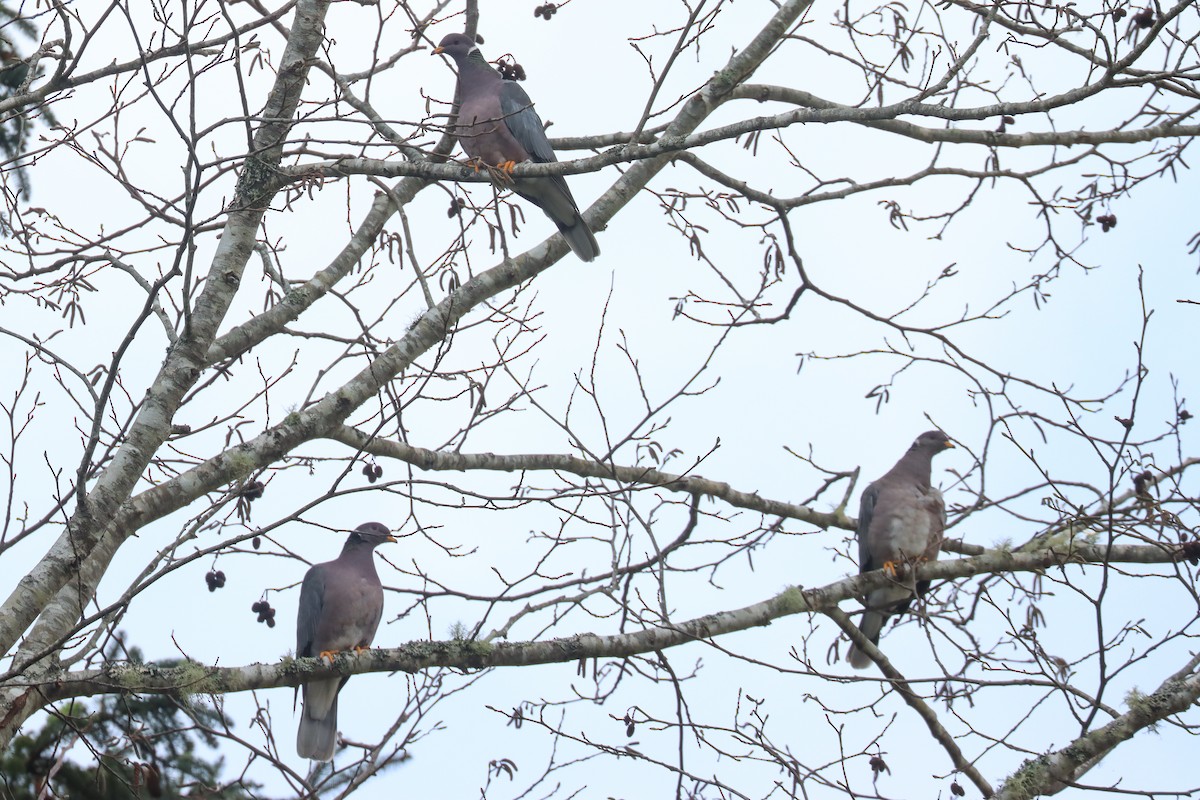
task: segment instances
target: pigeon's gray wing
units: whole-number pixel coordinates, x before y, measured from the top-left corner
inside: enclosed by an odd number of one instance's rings
[[[302,583],[297,616],[297,634],[296,657],[310,657],[318,654],[313,648],[323,608],[325,589],[324,565],[316,565],[308,571]]]
[[[313,644],[323,603],[324,585],[322,564],[310,568],[303,579],[297,613],[295,655],[298,658],[314,656]],[[301,687],[297,686],[294,693],[294,707]]]
[[[564,236],[572,250],[581,260],[592,261],[599,253],[599,247],[590,228],[583,219],[563,175],[544,178],[527,178],[514,181],[514,189],[518,194],[541,208]],[[533,107],[531,99],[520,85],[512,81],[503,81],[500,85],[500,107],[507,130],[535,162],[548,163],[557,161],[541,120]]]
[[[336,678],[305,683],[302,687],[303,705],[297,736],[297,752],[301,757],[324,761],[331,760],[335,748],[337,727],[336,704],[340,681]],[[321,563],[311,568],[306,574],[302,584],[297,615],[297,658],[318,656],[323,648],[318,640],[326,610],[325,604],[327,565]]]
[[[871,550],[868,537],[875,507],[878,497],[878,488],[873,484],[866,489],[861,497],[858,524],[856,535],[858,541],[860,574],[876,569],[880,565],[875,565],[871,557]]]
[[[544,124],[534,109],[532,101],[522,87],[514,81],[503,81],[500,86],[500,105],[504,121],[511,134],[522,146],[535,162],[547,163],[557,161],[556,157],[545,132]]]
[[[884,508],[879,509],[883,514],[876,514],[881,494],[882,480],[870,484],[861,497],[857,532],[860,574],[880,569],[889,560],[886,528],[887,496],[884,497]],[[863,600],[867,608],[859,624],[859,629],[873,644],[877,644],[883,627],[889,615],[884,608],[896,599],[896,590],[887,587],[870,592]],[[847,656],[850,665],[859,669],[868,667],[872,662],[868,656],[852,644]],[[902,590],[902,596],[908,594]]]

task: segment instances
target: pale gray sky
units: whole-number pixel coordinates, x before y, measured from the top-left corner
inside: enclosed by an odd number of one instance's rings
[[[770,498],[798,502],[813,493],[821,478],[785,450],[812,451],[821,466],[878,477],[933,420],[969,448],[981,448],[989,417],[961,376],[933,365],[904,372],[879,414],[865,394],[901,364],[885,357],[799,363],[798,353],[836,355],[900,342],[895,334],[813,297],[804,297],[789,321],[736,330],[699,383],[713,389],[672,406],[661,447],[683,451],[666,469],[680,471],[720,441],[698,472]],[[1040,312],[1026,296],[1003,319],[957,331],[955,340],[984,362],[1088,396],[1106,394],[1133,368],[1140,318],[1136,273],[1140,264],[1153,317],[1139,423],[1154,431],[1172,416],[1170,373],[1187,396],[1197,376],[1188,345],[1196,312],[1174,300],[1194,295],[1195,257],[1186,253],[1195,177],[1182,172],[1177,183],[1156,180],[1114,208],[1120,224],[1106,235],[1093,226],[1076,254],[1094,273],[1067,266]],[[672,317],[676,299],[691,291],[730,300],[717,277],[666,230],[658,203],[643,193],[598,236],[603,255],[593,265],[566,258],[527,288],[545,342],[516,365],[554,415],[564,414],[576,375],[589,376],[593,350],[608,430],[623,433],[642,413],[620,343],[627,340],[653,400],[666,399],[700,366],[721,331]],[[1048,264],[1005,246],[1034,244],[1040,231],[1027,195],[1007,185],[985,188],[940,240],[935,227],[894,230],[880,199],[928,213],[960,201],[965,186],[947,180],[805,208],[792,216],[806,270],[823,288],[884,314],[908,305],[950,263],[959,270],[913,318],[927,324],[977,310]],[[529,74],[526,86],[555,137],[632,129],[646,100],[645,68],[626,37],[679,23],[678,5],[654,2],[569,4],[549,23],[531,19],[532,4],[485,4],[481,26],[489,59],[511,51]],[[687,691],[692,713],[708,724],[734,726],[739,687],[764,702],[772,740],[814,766],[838,759],[838,738],[822,705],[840,711],[876,702],[879,687],[790,674],[789,648],[805,646],[820,667],[836,632],[827,622],[794,618],[719,641],[722,648],[785,669],[779,672],[696,644],[667,654],[680,674],[704,662]],[[512,796],[545,765],[555,739],[530,722],[517,732],[487,708],[562,697],[587,682],[569,664],[492,673],[437,707],[421,728],[445,723],[411,750],[414,760],[360,789],[358,798],[478,796],[490,758],[512,757],[520,767]],[[225,666],[277,659],[292,648],[296,589],[270,595],[279,626],[257,625],[249,609],[262,590],[293,586],[304,572],[296,560],[222,556],[227,588],[209,595],[198,562],[146,591],[122,626],[150,658],[188,657]],[[501,512],[425,507],[419,517],[442,540],[478,554],[452,559],[406,524],[401,542],[379,553],[410,574],[380,569],[391,592],[377,645],[448,636],[453,623],[475,624],[483,604],[436,600],[431,620],[392,619],[422,587],[411,574],[414,563],[453,589],[484,594],[500,588],[492,569],[517,576],[542,550],[529,531],[556,529],[556,516],[535,506]],[[845,533],[789,523],[765,551],[734,559],[716,574],[671,575],[667,601],[675,620],[758,602],[789,585],[820,586],[851,572]],[[877,735],[891,771],[877,786],[888,797],[947,796],[951,766],[911,710],[889,696],[875,710],[848,716],[844,748],[855,753]],[[303,279],[324,266],[360,218],[376,187],[356,179],[347,217],[345,182],[332,182],[289,212],[269,214],[267,236],[287,243],[281,259],[287,277]],[[821,177],[901,175],[921,167],[931,147],[838,126],[789,128],[784,139]],[[91,232],[118,228],[134,204],[78,156],[58,149],[31,169],[35,204]],[[83,366],[107,361],[144,296],[127,275],[98,275],[103,301],[87,300],[87,325],[65,331],[51,344]],[[79,447],[70,403],[49,387],[23,456],[17,501],[39,515],[52,483],[38,453],[50,448],[57,467],[72,467]],[[1187,787],[1187,738],[1172,728],[1167,735],[1142,734],[1088,778],[1166,790]],[[401,131],[424,116],[424,94],[449,99],[454,76],[442,60],[417,53],[374,83],[371,100]],[[683,57],[662,99],[698,86],[762,25],[773,3],[728,4],[701,52]],[[302,401],[335,343],[293,338],[255,351],[265,373],[279,372],[299,349],[298,366],[270,406],[247,409],[249,437]],[[342,695],[341,731],[358,742],[382,735],[409,685],[404,675],[355,676]],[[564,730],[619,748],[628,743],[618,718],[632,705],[670,718],[675,704],[670,691],[631,681],[605,707],[571,706]],[[124,135],[144,125],[149,139],[127,160],[131,178],[179,192],[179,148],[161,112],[144,103],[120,120]],[[565,788],[590,784],[586,797],[667,797],[675,779],[629,759],[596,761],[560,776]],[[472,432],[463,452],[567,453],[572,447],[562,430],[531,410]],[[1078,732],[1056,701],[1038,709],[1016,738],[1027,753],[995,747],[977,765],[996,784],[1030,755],[1065,745]],[[709,229],[705,250],[750,292],[763,252],[758,229],[735,231],[694,200],[688,215]],[[334,63],[343,73],[367,69],[379,8],[338,2],[328,18]],[[758,159],[729,142],[706,151],[713,162],[785,197],[808,186],[764,137]],[[844,101],[862,92],[835,64],[783,53],[756,77]],[[1046,649],[1071,659],[1094,647],[1089,606],[1060,590],[1047,605]],[[284,472],[253,507],[255,524],[291,513],[336,481],[338,469],[318,465],[313,475]],[[343,529],[373,518],[397,527],[408,511],[399,497],[370,491],[327,502],[310,518]],[[183,512],[149,527],[122,552],[99,594],[110,603],[187,517]],[[1058,478],[1101,482],[1096,460],[1058,436],[1047,444],[1027,424],[1013,429]],[[417,255],[432,260],[446,244],[448,195],[435,187],[408,208]],[[463,423],[470,403],[465,398],[415,406],[405,419],[413,444],[435,447]],[[1180,602],[1181,591],[1167,582],[1131,581],[1130,601],[1111,604],[1113,619],[1147,616],[1146,627],[1186,624],[1187,607],[1162,620],[1149,609]],[[690,753],[688,767],[700,775],[718,773],[754,797],[767,797],[779,776],[771,764],[721,761]],[[975,708],[954,706],[998,737],[1028,713],[1038,691],[980,695]],[[988,494],[996,498],[1037,481],[1036,472],[1009,444],[996,441],[990,454]],[[125,390],[136,400],[161,360],[165,338],[152,319],[125,364]],[[1039,527],[996,513],[970,519],[954,533],[982,546],[1028,539]],[[933,670],[922,630],[910,624],[885,632],[884,645],[913,676]],[[1180,661],[1176,647],[1117,677],[1105,699],[1114,706],[1133,687],[1151,688]],[[310,561],[333,558],[342,537],[294,523],[275,535]],[[458,335],[445,363],[469,369],[492,356],[492,329],[475,328]],[[575,612],[547,635],[532,620],[516,626],[510,637],[615,632],[616,621]],[[353,320],[340,301],[327,297],[297,322],[294,329],[352,332]],[[412,275],[387,265],[354,300],[366,309],[384,308]],[[109,87],[96,83],[55,107],[60,117],[86,123],[102,113]],[[567,547],[548,564],[549,573],[607,568],[603,543]],[[45,334],[62,322],[18,298],[6,307],[4,324]],[[287,753],[294,730],[290,689],[260,693]],[[8,552],[0,588],[6,593],[49,542],[38,538]],[[950,474],[971,468],[969,453],[959,449],[934,462],[949,503],[969,502]],[[204,79],[201,118],[212,122],[238,112],[217,76]],[[516,481],[513,475],[418,474],[421,478],[502,493]],[[641,727],[636,749],[671,763],[677,756],[677,733]],[[576,391],[572,423],[593,449],[604,450],[604,434],[593,410]],[[590,204],[617,176],[613,169],[568,178],[580,205]],[[254,263],[230,325],[262,308],[261,270]],[[224,701],[239,733],[257,743],[251,696],[230,696]],[[423,303],[414,291],[388,313],[386,335],[398,340]],[[539,211],[523,203],[526,225],[511,247],[519,253],[552,232]],[[1098,435],[1118,437],[1121,399],[1086,420]],[[700,176],[681,163],[664,171],[653,187],[696,188]],[[731,523],[705,521],[701,535],[716,538],[753,526],[746,511]],[[658,542],[677,536],[685,515],[678,507],[655,521]],[[473,236],[471,258],[476,272],[496,264],[482,230]],[[1059,415],[1051,398],[1020,388],[1013,393],[1026,408]],[[190,409],[189,425],[232,410],[239,395],[231,389],[223,407]],[[817,6],[805,34],[825,37],[833,10]],[[871,793],[869,770],[861,760],[848,768],[854,791]],[[711,124],[779,109],[741,102]],[[9,345],[0,350],[3,375],[16,375],[24,353]],[[96,65],[125,50],[120,41],[98,41],[91,56]],[[173,255],[148,251],[135,266],[148,276]],[[225,440],[222,427],[185,444],[189,454]],[[385,27],[383,53],[403,46],[404,24]],[[220,151],[235,153],[240,132],[232,125],[215,137]],[[1059,231],[1071,247],[1079,241],[1079,226],[1064,209]],[[211,235],[197,242],[196,265],[203,271],[217,243]],[[1045,519],[1038,492],[1013,506]],[[262,97],[270,75],[253,72],[251,108]],[[223,197],[210,191],[197,215],[216,215]],[[559,761],[587,756],[586,748],[562,741]],[[1080,77],[1064,71],[1040,91],[1057,91]],[[306,456],[342,454],[340,446],[303,447]],[[977,621],[984,630],[1005,624],[994,609]],[[492,612],[483,629],[496,628],[516,607]],[[785,301],[796,281],[790,264],[777,299]],[[987,746],[969,734],[960,743],[972,757]],[[365,132],[356,120],[339,128],[350,142]],[[259,381],[252,367],[235,376],[239,389]],[[321,383],[320,395],[351,369],[345,364]],[[1081,183],[1076,170],[1059,179],[1068,194]],[[500,380],[488,400],[506,398],[513,384]],[[977,165],[978,147],[948,163]],[[492,190],[477,183],[469,192],[482,205]],[[387,481],[402,477],[402,465],[384,462]],[[458,27],[451,21],[429,30],[434,40]],[[151,226],[124,239],[155,242]],[[610,615],[612,606],[593,599],[592,612]],[[281,785],[250,769],[277,796]],[[1024,164],[1025,154],[1004,152],[1008,164]],[[330,138],[331,122],[312,124]],[[396,157],[378,146],[368,156]],[[708,500],[704,510],[731,511]]]

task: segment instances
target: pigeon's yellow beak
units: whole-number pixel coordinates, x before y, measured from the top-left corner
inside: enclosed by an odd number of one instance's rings
[[[951,441],[947,440],[944,445],[945,450],[946,449],[954,449],[955,445]]]
[[[389,535],[386,539],[386,541],[393,543],[397,543],[399,541],[393,536]]]
[[[436,47],[432,50],[431,54],[441,54],[444,52],[444,48],[440,47]]]

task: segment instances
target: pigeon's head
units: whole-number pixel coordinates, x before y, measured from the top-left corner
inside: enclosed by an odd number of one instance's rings
[[[478,53],[478,48],[473,39],[464,34],[458,33],[454,33],[446,35],[434,50],[432,54],[446,54],[453,58],[456,62],[460,62],[469,57],[472,51]]]
[[[947,449],[955,448],[955,446],[944,432],[937,430],[932,430],[921,434],[914,442],[910,449],[912,451],[921,451],[929,454],[931,457]]]
[[[349,545],[364,545],[372,549],[382,543],[398,541],[390,533],[389,529],[380,523],[376,522],[368,522],[358,526],[351,535],[347,543]]]

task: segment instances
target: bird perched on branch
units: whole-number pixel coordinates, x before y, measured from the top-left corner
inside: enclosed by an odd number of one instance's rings
[[[518,83],[506,79],[486,61],[473,40],[465,34],[448,34],[432,52],[450,56],[455,62],[458,74],[456,91],[457,121],[454,132],[464,152],[479,164],[495,169],[494,173],[511,184],[517,194],[540,208],[558,228],[577,257],[584,261],[592,261],[600,252],[592,231],[582,217],[563,176],[511,179],[511,171],[516,164],[527,161],[546,163],[557,161],[540,119],[529,96]]]
[[[869,485],[862,495],[857,532],[860,574],[882,569],[894,580],[892,584],[870,592],[864,600],[866,609],[858,629],[874,644],[878,644],[882,628],[889,616],[906,611],[914,595],[924,594],[929,588],[929,581],[913,582],[911,567],[917,563],[938,559],[945,526],[945,507],[942,495],[931,483],[931,463],[934,456],[954,446],[945,433],[934,430],[921,434],[901,459],[886,474]],[[850,665],[861,670],[872,663],[867,655],[852,645],[847,655]],[[900,579],[906,570],[911,577],[906,581]]]
[[[359,525],[348,537],[337,559],[312,566],[303,578],[297,617],[297,657],[318,657],[332,659],[338,651],[366,649],[371,643],[381,619],[383,607],[383,589],[373,561],[373,549],[381,543],[397,541],[384,526],[376,521]],[[310,681],[302,685],[303,705],[297,737],[297,751],[300,756],[319,761],[332,760],[336,742],[338,694],[349,676]]]

